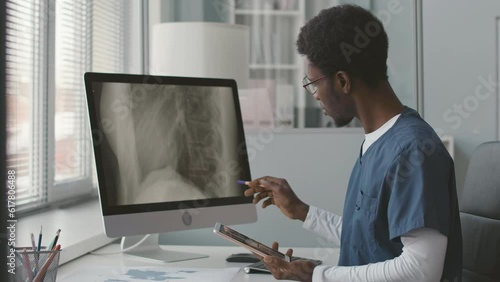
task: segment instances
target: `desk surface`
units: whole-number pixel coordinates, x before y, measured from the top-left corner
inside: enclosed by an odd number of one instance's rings
[[[237,247],[205,246],[162,246],[165,250],[192,252],[210,255],[208,258],[204,258],[178,262],[168,263],[157,263],[145,260],[138,259],[121,254],[109,255],[94,255],[88,254],[63,265],[59,268],[57,277],[59,281],[77,272],[81,269],[94,266],[99,267],[108,267],[112,268],[145,266],[166,267],[214,268],[235,267],[241,268],[232,281],[275,281],[272,275],[264,274],[248,274],[244,273],[243,268],[248,263],[229,263],[224,260],[230,254],[242,252],[247,252],[244,248]],[[294,248],[294,256],[308,257],[322,260],[324,265],[336,265],[338,261],[339,249],[333,248]],[[97,252],[114,252],[119,251],[119,244],[111,244],[96,251]]]

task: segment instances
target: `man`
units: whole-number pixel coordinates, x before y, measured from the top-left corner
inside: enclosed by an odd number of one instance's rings
[[[254,197],[254,203],[262,201],[262,206],[276,205],[287,217],[303,221],[303,227],[339,244],[341,248],[338,266],[315,265],[306,261],[296,261],[289,263],[275,257],[266,256],[263,260],[276,278],[310,281],[461,281],[462,261],[462,239],[456,192],[453,161],[435,132],[414,110],[402,105],[388,82],[386,61],[388,48],[388,39],[381,22],[367,11],[357,6],[343,5],[324,10],[301,29],[297,42],[299,52],[306,57],[307,71],[303,86],[321,103],[325,113],[333,118],[337,126],[346,126],[355,116],[362,123],[365,133],[365,138],[350,178],[342,217],[306,204],[295,195],[286,180],[268,176],[247,183],[250,188],[245,191],[245,195]]]

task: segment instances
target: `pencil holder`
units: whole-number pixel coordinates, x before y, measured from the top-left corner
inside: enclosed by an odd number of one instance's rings
[[[30,248],[16,248],[16,265],[15,282],[55,282],[56,278],[61,250],[47,250],[43,246],[40,251],[34,251]]]

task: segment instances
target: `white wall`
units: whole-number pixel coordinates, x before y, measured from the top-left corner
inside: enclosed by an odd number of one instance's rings
[[[336,213],[341,214],[343,208],[344,198],[350,173],[358,156],[363,136],[362,129],[334,129],[312,130],[305,133],[298,131],[277,133],[273,135],[255,133],[247,135],[248,151],[253,150],[258,153],[251,160],[251,172],[253,178],[269,175],[286,178],[298,196],[305,202]],[[319,238],[315,235],[302,229],[301,222],[287,219],[274,206],[263,209],[258,206],[258,223],[239,225],[235,228],[253,237],[264,243],[280,242],[283,246],[312,247],[321,245]],[[168,244],[232,245],[225,240],[213,234],[210,227],[209,229],[173,232],[162,234],[161,243]]]
[[[371,0],[371,11],[381,20],[388,35],[389,43],[388,59],[387,60],[389,81],[393,89],[402,103],[417,110],[416,97],[416,37],[414,36],[415,22],[415,10],[413,1],[402,0],[398,1],[390,0]]]
[[[424,118],[436,129],[455,137],[455,159],[458,190],[462,190],[463,184],[468,163],[473,151],[480,143],[497,139],[498,123],[498,99],[497,88],[489,89],[483,85],[482,78],[498,81],[497,70],[498,64],[495,60],[496,46],[496,37],[495,33],[496,17],[500,17],[500,1],[494,0],[471,1],[467,0],[424,0],[423,5],[424,83]],[[453,107],[462,107],[465,112],[461,113]],[[479,86],[479,96],[474,92]]]

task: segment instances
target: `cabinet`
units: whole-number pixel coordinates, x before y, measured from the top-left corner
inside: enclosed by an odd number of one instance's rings
[[[305,113],[306,95],[302,85],[304,70],[303,60],[296,50],[296,41],[300,28],[304,25],[305,17],[305,0],[230,0],[230,13],[229,17],[231,24],[239,24],[248,26],[250,30],[249,67],[250,76],[249,87],[255,91],[247,95],[257,94],[265,97],[271,106],[267,113],[256,115],[266,119],[252,123],[252,127],[294,127],[303,128],[305,124]],[[258,99],[251,103],[251,107],[258,108],[263,99]]]

